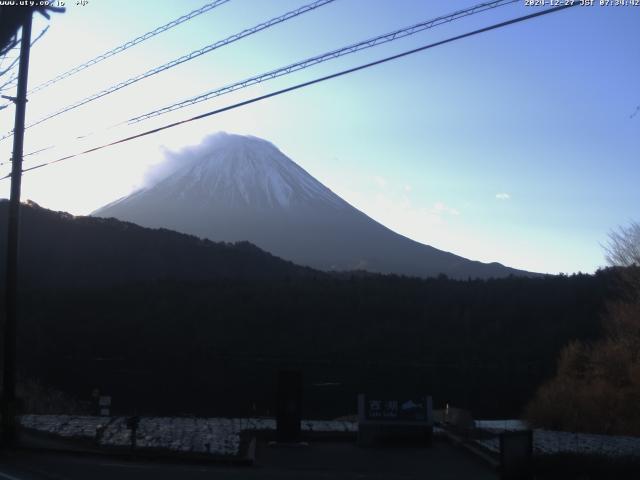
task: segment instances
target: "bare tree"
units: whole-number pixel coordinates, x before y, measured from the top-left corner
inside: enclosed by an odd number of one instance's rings
[[[608,243],[604,246],[606,259],[611,266],[618,266],[623,267],[634,266],[640,266],[640,223],[633,222],[627,227],[622,226],[610,233]]]
[[[608,306],[603,316],[604,337],[599,340],[588,343],[575,340],[563,349],[560,356],[556,376],[538,389],[537,393],[526,409],[526,417],[533,425],[553,429],[623,435],[640,435],[640,413],[636,407],[640,398],[640,223],[632,222],[629,226],[620,227],[609,234],[609,242],[603,246],[608,263],[615,268],[615,285],[622,295]]]
[[[617,267],[618,274],[617,278],[618,282],[618,287],[626,298],[626,301],[636,304],[640,304],[640,222],[634,221],[627,226],[622,226],[617,229],[610,232],[607,244],[603,246],[607,262],[613,267]]]

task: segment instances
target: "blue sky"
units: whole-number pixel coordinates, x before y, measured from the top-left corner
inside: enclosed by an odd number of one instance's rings
[[[640,115],[630,118],[640,101],[640,7],[593,7],[578,7],[432,49],[419,54],[171,130],[155,136],[25,174],[22,195],[50,208],[83,215],[139,186],[146,170],[163,159],[164,151],[200,142],[205,135],[221,130],[266,138],[338,194],[379,222],[418,241],[474,259],[545,272],[591,272],[604,264],[601,246],[610,230],[639,217]],[[217,108],[238,101],[534,11],[522,2],[456,21],[383,46],[358,53],[130,127],[103,129],[127,118],[279,66],[479,3],[475,1],[413,0],[337,0],[331,4],[206,55],[28,130],[25,152],[55,143],[61,147],[29,158],[32,165],[115,138]],[[129,77],[304,4],[304,0],[234,0],[30,97],[28,122]],[[205,1],[124,1],[90,0],[83,6],[67,1],[68,13],[52,16],[50,30],[32,49],[30,80],[32,86],[202,5]],[[0,112],[1,131],[12,129],[12,107]],[[9,157],[10,142],[0,142],[0,156]],[[33,27],[37,34],[47,23],[38,17]],[[73,137],[94,132],[80,143]],[[7,196],[8,184],[5,180],[0,195]]]

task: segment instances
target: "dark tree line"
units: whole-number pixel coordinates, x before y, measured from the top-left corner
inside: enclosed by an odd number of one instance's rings
[[[272,406],[273,384],[277,368],[301,367],[308,382],[308,414],[322,416],[352,412],[357,391],[429,391],[440,403],[446,400],[486,415],[516,415],[530,398],[538,385],[553,374],[558,353],[571,339],[595,339],[600,333],[600,316],[607,293],[607,271],[594,275],[532,279],[514,278],[490,281],[420,280],[386,276],[255,279],[227,279],[200,283],[170,282],[86,290],[49,290],[24,294],[21,323],[20,360],[24,377],[35,377],[85,398],[94,386],[111,392],[122,408],[148,409],[151,413],[248,414],[253,405],[262,414]],[[312,383],[340,383],[334,389],[312,389]]]
[[[304,370],[306,416],[329,417],[354,412],[357,392],[406,393],[431,392],[437,405],[445,401],[471,409],[478,416],[518,416],[539,385],[553,375],[558,352],[572,339],[590,340],[600,336],[600,316],[607,300],[614,297],[608,269],[593,275],[556,276],[458,281],[442,277],[424,280],[362,273],[326,274],[282,261],[249,244],[219,244],[164,230],[151,230],[115,220],[94,219],[47,211],[34,205],[24,207],[22,245],[23,288],[20,301],[19,354],[20,375],[86,400],[94,388],[113,395],[115,411],[163,414],[240,415],[273,413],[275,375],[278,368],[295,367]],[[7,208],[0,204],[0,226]]]

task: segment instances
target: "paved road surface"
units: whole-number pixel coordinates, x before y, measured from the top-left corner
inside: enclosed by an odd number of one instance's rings
[[[107,480],[152,479],[156,480],[173,479],[185,480],[214,479],[224,480],[259,479],[304,479],[371,480],[393,479],[410,480],[414,479],[445,480],[497,480],[497,475],[469,454],[443,442],[436,442],[432,448],[404,448],[362,449],[349,442],[317,442],[305,448],[269,447],[264,443],[259,443],[256,452],[256,465],[252,467],[169,462],[132,461],[103,456],[60,453],[48,453],[27,451],[7,452],[0,454],[0,480]]]

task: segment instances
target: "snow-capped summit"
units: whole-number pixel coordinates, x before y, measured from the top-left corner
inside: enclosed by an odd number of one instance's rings
[[[262,210],[277,208],[287,209],[313,202],[322,202],[335,207],[343,207],[347,205],[341,199],[286,156],[271,143],[256,137],[234,135],[220,133],[213,136],[206,142],[208,147],[196,155],[194,159],[187,161],[162,182],[161,188],[169,190],[182,198],[197,197],[201,200],[208,199],[217,203],[224,203],[227,207],[242,208],[249,207]]]
[[[155,180],[147,186],[94,212],[94,216],[113,217],[150,227],[163,227],[219,241],[249,241],[276,255],[300,264],[326,270],[345,270],[362,269],[377,272],[422,276],[430,276],[443,273],[456,278],[479,277],[496,277],[522,273],[496,263],[488,264],[473,261],[418,243],[389,230],[350,205],[314,178],[271,143],[256,137],[219,133],[209,137],[199,146],[169,157],[167,164],[160,166],[150,176]]]

